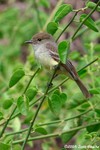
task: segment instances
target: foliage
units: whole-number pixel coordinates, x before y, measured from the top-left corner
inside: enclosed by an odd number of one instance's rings
[[[42,143],[42,147],[44,150],[53,147],[53,149],[64,149],[68,141],[74,139],[75,145],[96,146],[100,146],[98,144],[100,140],[100,107],[99,103],[100,97],[100,67],[98,58],[100,53],[100,44],[98,43],[100,35],[99,31],[100,25],[100,20],[92,18],[93,12],[98,13],[100,9],[99,0],[97,4],[90,1],[88,1],[84,4],[84,8],[80,8],[76,10],[72,4],[66,4],[59,0],[54,9],[53,13],[51,13],[51,5],[50,1],[40,0],[38,2],[30,0],[32,1],[26,1],[20,2],[21,6],[17,7],[17,2],[13,1],[9,6],[5,0],[5,9],[2,10],[0,14],[0,89],[0,129],[0,133],[1,139],[0,144],[0,148],[6,150],[10,149],[19,150],[24,150],[27,142],[30,147],[34,148],[33,141],[37,140],[46,139]],[[25,41],[31,39],[32,35],[43,30],[53,35],[58,44],[58,50],[60,61],[64,63],[70,58],[72,60],[77,64],[77,69],[80,77],[89,90],[92,96],[89,100],[85,99],[78,87],[72,80],[68,80],[63,74],[55,78],[56,69],[50,73],[44,71],[37,63],[34,57],[32,47],[25,46]],[[72,53],[70,50],[73,43],[76,39],[80,39],[84,55],[81,58],[81,53],[74,47]],[[60,148],[56,142],[55,138],[60,138],[63,146]],[[68,39],[64,38],[60,43],[58,40],[62,35],[68,35],[69,35]],[[66,23],[66,18],[71,14],[71,20]],[[24,8],[20,8],[23,4]],[[90,14],[86,12],[90,10]],[[47,84],[49,79],[49,84]]]

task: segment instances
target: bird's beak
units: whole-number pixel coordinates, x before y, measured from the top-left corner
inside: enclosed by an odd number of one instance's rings
[[[25,44],[32,44],[32,40],[28,40],[30,41],[25,41]]]

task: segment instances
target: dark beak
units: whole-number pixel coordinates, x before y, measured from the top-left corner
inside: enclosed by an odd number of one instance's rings
[[[25,41],[25,44],[32,44],[32,40],[28,40],[30,41]]]

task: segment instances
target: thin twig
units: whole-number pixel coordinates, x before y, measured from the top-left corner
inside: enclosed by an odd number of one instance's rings
[[[71,20],[70,21],[61,32],[57,38],[56,41],[57,43],[58,40],[65,31],[70,25],[72,23],[78,12],[75,12]]]
[[[4,124],[2,131],[1,129],[0,137],[2,137],[5,131],[5,129],[6,129],[8,124],[11,119],[12,115],[13,115],[17,108],[17,106],[15,106],[12,111],[8,119],[6,120],[5,125]]]
[[[31,131],[36,119],[40,109],[45,99],[50,88],[52,84],[52,82],[54,78],[60,64],[60,62],[55,69],[50,80],[48,84],[45,92],[39,105],[38,106],[38,107],[32,120],[30,126],[28,130],[28,132],[24,141],[23,145],[22,146],[22,150],[24,150],[26,144]]]
[[[70,132],[78,131],[82,129],[96,125],[99,125],[100,124],[100,120],[99,122],[95,122],[93,123],[80,126],[73,128],[69,130],[63,132],[59,134],[60,133],[56,133],[45,135],[34,137],[29,138],[28,141],[33,141],[37,140],[44,139],[52,137],[58,137],[63,134],[72,133]],[[21,143],[25,140],[24,139],[20,139],[22,140],[18,140],[11,143],[13,144],[16,144]]]
[[[74,40],[75,37],[78,32],[84,23],[93,13],[99,5],[100,4],[100,0],[96,3],[98,4],[91,10],[93,11],[90,11],[90,12],[85,19],[81,22],[79,26],[76,30],[71,39]]]
[[[74,40],[80,36],[85,32],[90,29],[87,27],[85,27],[81,29],[74,38]],[[98,20],[94,23],[96,23],[96,25],[100,25],[100,20]]]
[[[65,122],[79,117],[82,116],[92,110],[93,109],[90,109],[82,113],[69,118],[65,118],[64,120],[57,120],[45,123],[37,124],[40,126],[45,126],[46,125],[47,126],[60,123],[65,121]],[[5,136],[8,136],[22,133],[27,131],[29,129],[27,128],[21,130],[20,131],[7,133],[6,132]]]

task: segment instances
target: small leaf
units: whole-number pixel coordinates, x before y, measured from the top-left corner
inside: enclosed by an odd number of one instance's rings
[[[3,118],[3,115],[1,111],[0,113],[0,120],[4,119]]]
[[[56,115],[58,115],[60,113],[61,105],[62,105],[60,99],[60,98],[57,94],[53,94],[51,98],[51,99],[48,100],[49,104],[49,106],[52,112]]]
[[[53,93],[53,96],[55,94],[59,96],[60,98],[61,106],[65,104],[65,102],[67,99],[67,95],[65,93],[61,93],[57,88]]]
[[[99,130],[100,128],[100,124],[96,124],[98,125],[92,125],[86,128],[89,133],[91,132],[95,132]]]
[[[54,18],[55,22],[57,22],[61,20],[63,18],[69,13],[72,11],[72,6],[68,4],[62,4],[58,9],[56,13],[55,12],[55,17]]]
[[[86,26],[96,32],[98,32],[99,31],[94,21],[89,17],[84,23]],[[87,14],[82,14],[80,17],[80,22],[82,22],[87,16]]]
[[[67,95],[65,93],[61,93],[60,95],[61,99],[60,100],[62,104],[63,105],[64,105],[67,99]]]
[[[62,134],[61,137],[62,141],[65,143],[67,143],[71,138],[72,140],[73,136],[79,131],[72,131],[74,132],[66,133]]]
[[[20,130],[21,128],[21,122],[19,118],[17,117],[13,120],[12,127],[14,132],[16,132]]]
[[[58,28],[58,24],[55,22],[50,22],[47,26],[47,32],[53,35],[57,30]]]
[[[27,114],[29,111],[29,99],[25,96],[20,96],[17,101],[17,106],[21,114],[26,115],[27,115]]]
[[[26,73],[22,70],[24,69],[19,69],[15,71],[10,80],[9,85],[10,88],[16,84],[25,74]]]
[[[37,93],[37,89],[34,87],[29,88],[26,92],[26,96],[29,98],[29,102],[30,101],[35,97]]]
[[[94,50],[98,52],[100,51],[100,44],[96,44],[94,47]]]
[[[60,91],[61,90],[57,89],[52,93],[55,94],[60,95]]]
[[[88,72],[86,71],[88,70],[84,69],[78,72],[79,76],[82,76],[86,74]]]
[[[88,8],[93,9],[96,5],[97,4],[93,2],[90,2],[86,3],[86,5]],[[98,6],[96,10],[100,12],[100,6]]]
[[[50,6],[50,2],[45,0],[40,0],[40,2],[44,7],[49,8]]]
[[[6,100],[3,102],[3,108],[5,109],[9,109],[13,103],[14,100],[12,99],[14,98]]]
[[[89,92],[92,94],[100,94],[100,88],[92,88],[94,89],[90,89]]]
[[[60,59],[62,63],[66,64],[66,61],[67,59],[70,46],[70,45],[69,41],[61,41],[63,42],[59,43],[58,47],[58,51]]]
[[[83,103],[81,106],[82,109],[87,110],[90,106],[90,104],[86,102],[87,103]]]
[[[26,117],[25,118],[24,123],[26,124],[30,123],[31,119],[32,120],[34,113],[33,115],[33,111],[29,111]]]
[[[21,150],[21,148],[22,150],[21,145],[13,145],[12,148],[12,150]]]
[[[100,109],[97,109],[96,107],[95,111],[100,118]]]
[[[42,127],[37,127],[35,130],[35,132],[42,133],[40,134],[46,135],[47,133],[47,131]]]
[[[11,149],[10,145],[0,142],[0,149],[3,150],[10,150]]]

